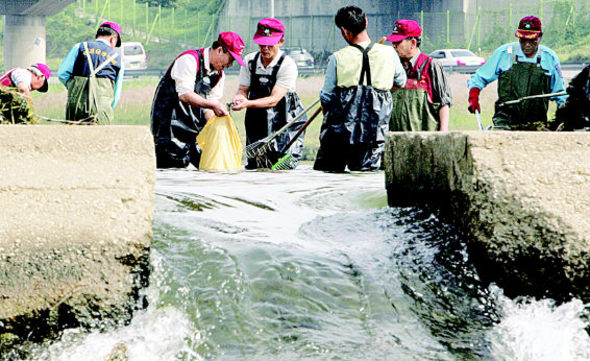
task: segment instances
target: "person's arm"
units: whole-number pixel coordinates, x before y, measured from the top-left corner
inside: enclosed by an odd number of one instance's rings
[[[499,48],[496,50],[485,64],[480,67],[471,77],[471,80],[468,82],[469,88],[477,88],[481,90],[490,83],[497,79],[501,71],[501,64],[508,53],[507,50],[511,45],[507,45]],[[512,51],[516,51],[516,49],[512,49]]]
[[[116,106],[120,98],[122,91],[122,87],[124,75],[124,70],[125,72],[124,65],[122,59],[119,59],[121,66],[120,70],[116,78],[114,86],[114,99],[112,105],[113,110]]]
[[[194,79],[196,78],[197,66],[196,59],[190,54],[186,54],[176,60],[171,70],[171,77],[175,80],[176,90],[179,96],[179,100],[188,104],[198,107],[211,109],[215,115],[220,116],[228,115],[226,107],[217,100],[207,99],[194,92]]]
[[[11,80],[16,86],[17,91],[30,101],[31,100],[30,95],[31,90],[32,74],[28,69],[18,68],[13,71],[11,75]]]
[[[58,78],[65,86],[67,82],[72,76],[73,69],[79,50],[80,45],[79,43],[72,47],[66,56],[63,60],[58,70]]]
[[[443,106],[439,109],[439,112],[440,128],[439,130],[444,132],[448,131],[449,122],[450,114],[450,109],[448,104],[447,104]]]
[[[240,110],[246,108],[270,108],[276,106],[279,102],[287,93],[288,89],[281,86],[276,83],[271,92],[270,96],[252,100],[245,98],[240,102],[233,107],[234,110]]]
[[[430,68],[430,76],[432,80],[432,102],[440,104],[440,108],[438,112],[440,123],[440,131],[448,131],[449,120],[450,116],[450,108],[452,105],[452,94],[450,85],[443,67],[437,60],[432,60]]]
[[[225,73],[222,73],[220,78],[216,85],[212,88],[210,92],[207,96],[206,98],[210,100],[211,101],[217,101],[219,102],[223,95],[223,91],[225,82]],[[205,109],[204,114],[205,118],[207,121],[215,115],[214,111],[210,109]]]
[[[565,91],[565,86],[564,80],[562,75],[560,62],[556,53],[550,52],[551,57],[552,61],[551,68],[551,83],[552,93],[556,93]],[[563,95],[565,96],[553,97],[549,100],[555,101],[559,105],[565,104],[566,98],[567,100],[567,95]]]
[[[326,105],[332,101],[335,96],[335,89],[337,86],[337,60],[335,56],[331,55],[328,59],[328,63],[326,69],[326,73],[323,86],[320,92],[321,103],[324,109],[326,109]]]

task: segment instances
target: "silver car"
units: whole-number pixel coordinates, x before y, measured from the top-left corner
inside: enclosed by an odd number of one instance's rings
[[[302,48],[298,47],[282,48],[282,50],[294,60],[299,70],[300,69],[314,69],[314,59],[312,55],[306,50]]]

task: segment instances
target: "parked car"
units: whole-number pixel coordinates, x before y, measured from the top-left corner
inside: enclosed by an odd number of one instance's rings
[[[441,50],[436,50],[429,55],[438,60],[443,66],[479,66],[485,64],[485,59],[476,55],[470,51],[466,49],[439,49]]]
[[[300,47],[291,47],[281,49],[294,60],[299,69],[314,69],[314,59],[312,55],[306,50]]]
[[[125,70],[142,70],[147,69],[147,56],[145,50],[143,46],[140,42],[123,42],[118,50],[123,52],[122,59],[124,63]]]

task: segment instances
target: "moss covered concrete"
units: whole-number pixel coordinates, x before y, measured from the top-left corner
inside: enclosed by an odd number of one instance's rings
[[[0,348],[8,349],[12,344],[45,339],[68,327],[98,327],[129,321],[133,309],[142,306],[139,294],[140,288],[147,285],[149,270],[148,253],[152,237],[153,193],[155,182],[155,161],[152,137],[147,127],[49,126],[0,126],[0,264]]]
[[[483,279],[497,283],[510,295],[549,296],[558,299],[567,299],[573,295],[590,302],[590,133],[546,132],[470,132],[426,133],[392,133],[388,135],[385,158],[387,192],[390,206],[418,202],[434,203],[441,207],[443,216],[465,233],[470,253]]]

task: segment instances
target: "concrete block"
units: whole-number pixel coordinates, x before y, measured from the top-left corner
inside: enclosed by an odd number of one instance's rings
[[[147,127],[107,126],[7,126],[0,126],[0,264],[0,334],[26,335],[30,339],[46,337],[62,328],[81,325],[91,327],[104,323],[123,322],[128,319],[138,300],[138,290],[147,283],[148,267],[148,253],[152,237],[153,196],[155,181],[155,161],[152,137]]]
[[[590,133],[578,132],[499,132],[406,133],[389,133],[387,141],[385,159],[387,192],[390,204],[395,205],[411,202],[435,202],[443,208],[442,214],[466,233],[471,256],[484,279],[498,283],[510,295],[550,296],[559,299],[566,299],[572,295],[590,301]]]

